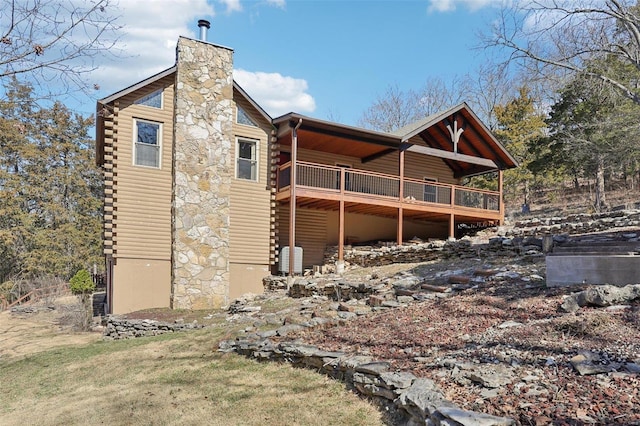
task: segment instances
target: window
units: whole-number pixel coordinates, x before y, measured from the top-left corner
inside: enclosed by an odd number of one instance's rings
[[[241,179],[256,181],[258,180],[258,165],[257,161],[258,155],[258,141],[249,139],[238,138],[236,148],[237,167],[236,172],[236,178]]]
[[[353,191],[354,189],[352,188],[351,179],[351,174],[345,171],[345,191]],[[351,169],[352,165],[344,163],[340,163],[336,162],[335,165],[338,167],[346,169]],[[336,185],[336,189],[340,189],[341,188],[340,183],[340,178],[341,174],[339,174],[338,177]]]
[[[424,201],[429,202],[438,202],[437,191],[437,186],[429,184],[431,182],[437,182],[439,181],[435,178],[424,177],[424,181],[425,181],[423,197]]]
[[[137,99],[134,103],[136,104],[143,105],[156,108],[162,108],[162,90],[158,90],[151,93],[141,98]]]
[[[160,168],[160,146],[161,124],[153,122],[145,121],[134,119],[135,134],[134,153],[134,165],[153,167]]]
[[[236,122],[240,124],[256,127],[258,127],[256,123],[253,120],[240,106],[237,106],[237,109]]]

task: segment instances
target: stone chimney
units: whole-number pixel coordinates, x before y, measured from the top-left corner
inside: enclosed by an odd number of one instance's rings
[[[229,285],[229,197],[233,163],[231,157],[233,107],[232,50],[208,43],[181,37],[178,41],[177,49],[175,94],[173,171],[172,300],[172,308],[195,309],[218,308],[228,303]]]

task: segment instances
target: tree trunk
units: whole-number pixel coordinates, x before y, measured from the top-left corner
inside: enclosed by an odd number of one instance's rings
[[[87,332],[91,326],[93,317],[92,294],[90,293],[81,293],[81,300],[83,307],[84,313],[83,311],[82,330]]]
[[[600,155],[597,155],[597,161],[595,189],[595,206],[596,212],[600,212],[604,210],[608,209],[608,204],[606,200],[605,189],[605,177],[604,162]]]

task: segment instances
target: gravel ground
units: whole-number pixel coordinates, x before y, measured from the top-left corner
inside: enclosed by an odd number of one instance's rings
[[[463,408],[512,418],[522,425],[640,424],[640,375],[637,370],[640,363],[640,303],[606,308],[582,308],[576,313],[562,313],[557,310],[565,296],[578,289],[547,289],[544,283],[544,259],[533,262],[503,260],[481,265],[484,270],[492,269],[501,271],[478,284],[444,299],[431,300],[360,317],[335,327],[307,330],[295,336],[324,349],[371,355],[378,359],[390,361],[395,368],[437,381],[448,398]],[[468,260],[465,264],[437,263],[419,269],[427,277],[438,277],[437,271],[463,267],[462,273],[478,269],[480,260]],[[589,365],[602,373],[581,376],[569,360],[581,354],[590,360]],[[446,285],[442,278],[430,280],[434,285]]]

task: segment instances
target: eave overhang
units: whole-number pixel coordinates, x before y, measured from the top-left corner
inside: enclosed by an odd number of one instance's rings
[[[302,121],[297,133],[298,147],[307,149],[360,158],[363,163],[402,150],[441,158],[457,178],[481,174],[493,171],[516,167],[517,163],[465,103],[463,103],[392,133],[378,132],[307,117],[293,112],[274,119],[273,123],[277,129],[278,142],[285,147],[291,144],[291,131],[300,120]],[[463,129],[456,148],[447,126],[453,127],[458,126]]]

